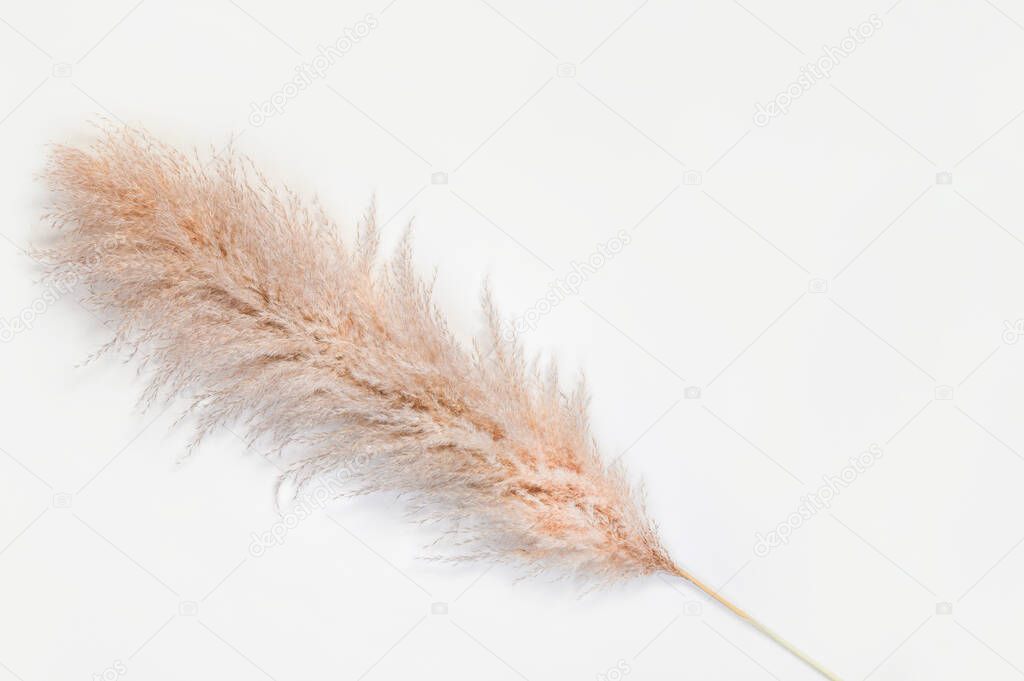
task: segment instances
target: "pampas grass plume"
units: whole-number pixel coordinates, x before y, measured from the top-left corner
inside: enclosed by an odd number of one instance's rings
[[[146,399],[186,395],[198,425],[196,441],[217,426],[243,421],[249,438],[303,453],[287,475],[298,487],[342,470],[351,493],[386,492],[402,494],[418,519],[438,522],[448,538],[445,558],[495,561],[605,583],[661,572],[686,578],[829,677],[835,678],[673,562],[622,469],[604,463],[588,427],[586,388],[563,395],[555,369],[541,371],[525,360],[520,344],[503,336],[499,316],[485,291],[483,302],[489,341],[467,349],[457,341],[431,298],[431,287],[414,273],[408,232],[392,257],[380,256],[378,225],[372,210],[362,219],[354,245],[347,244],[319,206],[273,185],[248,162],[229,152],[206,162],[163,145],[139,130],[108,126],[90,148],[54,146],[45,174],[55,200],[48,217],[59,230],[55,245],[44,254],[54,274],[72,275],[86,284],[89,303],[119,319],[112,345],[127,347],[153,369]]]

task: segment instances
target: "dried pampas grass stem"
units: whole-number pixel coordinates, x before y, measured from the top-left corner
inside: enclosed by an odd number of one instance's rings
[[[323,476],[342,471],[352,493],[383,491],[403,494],[419,518],[442,522],[453,542],[447,558],[498,561],[605,582],[664,572],[686,579],[831,679],[836,678],[672,561],[621,468],[604,464],[589,430],[584,386],[564,397],[555,371],[540,372],[525,361],[518,342],[503,339],[497,314],[486,293],[482,302],[489,324],[489,344],[467,349],[457,342],[431,299],[431,288],[414,274],[408,237],[389,260],[378,256],[379,232],[372,211],[361,224],[354,247],[342,242],[334,225],[318,207],[272,185],[248,163],[229,153],[206,163],[162,145],[137,130],[108,128],[91,148],[55,147],[46,174],[54,193],[53,222],[62,230],[47,255],[57,273],[72,273],[87,284],[89,301],[120,319],[112,345],[126,345],[152,366],[154,378],[145,398],[189,394],[199,424],[196,440],[216,426],[243,419],[250,437],[305,453],[288,476],[300,487]]]

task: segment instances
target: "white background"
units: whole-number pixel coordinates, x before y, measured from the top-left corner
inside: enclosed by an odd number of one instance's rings
[[[525,342],[590,377],[597,436],[647,487],[650,509],[678,561],[849,679],[1013,679],[1024,676],[1024,496],[1024,352],[1013,325],[1024,316],[1024,118],[1024,2],[761,2],[389,0],[275,3],[269,0],[16,3],[0,2],[0,324],[32,323],[0,344],[0,681],[67,679],[473,679],[813,679],[815,674],[682,582],[655,577],[582,597],[572,584],[522,580],[504,567],[438,565],[418,559],[430,531],[405,523],[391,499],[336,503],[299,524],[260,558],[250,554],[251,535],[274,528],[273,463],[245,450],[238,433],[223,432],[182,462],[190,426],[171,427],[183,404],[141,412],[135,404],[144,381],[115,355],[78,367],[110,332],[70,294],[50,305],[27,248],[45,241],[44,191],[36,179],[50,141],[85,142],[96,115],[144,126],[177,145],[220,148],[232,135],[268,174],[321,199],[339,219],[356,218],[376,192],[389,243],[415,214],[418,266],[439,269],[438,300],[466,338],[479,331],[478,290],[487,274],[506,316],[520,315],[620,229],[632,240],[525,334]],[[252,126],[250,107],[280,90],[299,66],[370,14],[378,25],[280,113]],[[764,558],[754,554],[756,535],[777,529],[813,491],[874,443],[882,457]],[[765,127],[754,125],[753,114],[873,13],[883,25]]]

